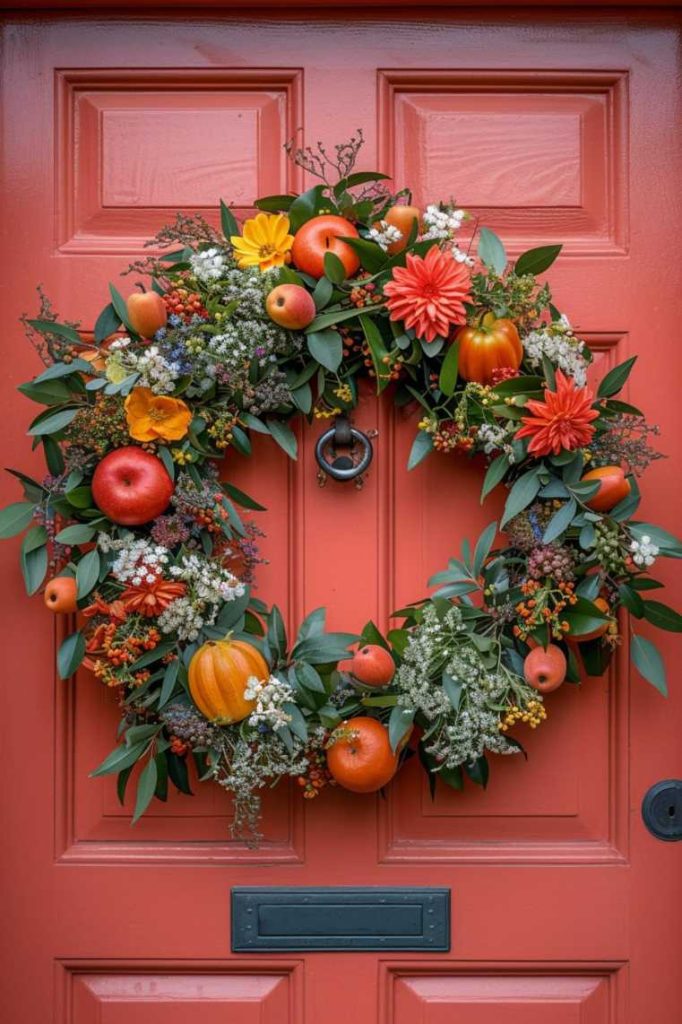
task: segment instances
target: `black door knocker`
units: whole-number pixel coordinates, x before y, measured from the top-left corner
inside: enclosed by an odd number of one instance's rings
[[[340,415],[335,418],[334,426],[323,433],[317,440],[315,454],[320,470],[318,478],[322,486],[325,482],[325,475],[341,482],[356,480],[356,486],[362,486],[362,476],[368,468],[373,458],[373,448],[369,435],[352,426],[346,416]]]

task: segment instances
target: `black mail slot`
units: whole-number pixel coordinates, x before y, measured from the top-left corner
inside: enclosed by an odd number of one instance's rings
[[[448,951],[450,947],[450,893],[448,889],[432,888],[297,888],[237,887],[232,890],[232,948],[233,952],[326,950],[347,951],[395,950],[414,951]]]

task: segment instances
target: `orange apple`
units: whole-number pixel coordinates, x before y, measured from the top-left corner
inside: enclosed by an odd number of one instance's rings
[[[44,602],[47,608],[56,613],[72,613],[77,611],[77,584],[74,577],[55,577],[47,583],[44,593]]]
[[[419,208],[409,205],[395,205],[389,209],[383,218],[385,222],[401,231],[402,235],[401,239],[389,245],[387,251],[391,256],[403,251],[406,246],[415,221],[419,224],[421,220],[421,212]]]
[[[159,329],[167,325],[167,309],[162,297],[154,291],[132,293],[126,301],[128,320],[133,330],[142,338],[151,339]]]
[[[310,293],[302,286],[290,283],[277,286],[268,294],[266,301],[266,310],[271,319],[278,325],[291,330],[301,330],[308,326],[316,316],[316,309],[314,301]]]
[[[561,686],[565,679],[567,670],[567,664],[566,657],[558,646],[550,643],[546,647],[538,646],[532,649],[524,661],[524,675],[527,683],[535,689],[542,693],[549,693]]]
[[[324,275],[324,257],[327,252],[331,252],[338,257],[344,267],[347,277],[352,276],[360,267],[360,259],[354,250],[346,243],[340,240],[340,237],[359,237],[357,229],[349,221],[342,217],[330,214],[317,216],[304,223],[295,235],[292,250],[293,262],[298,269],[318,279]]]

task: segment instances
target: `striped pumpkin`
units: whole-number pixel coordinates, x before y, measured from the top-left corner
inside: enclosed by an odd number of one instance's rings
[[[242,640],[207,641],[192,657],[189,668],[189,689],[195,704],[206,718],[217,724],[230,724],[240,721],[250,714],[255,706],[255,702],[246,700],[243,695],[250,677],[262,680],[269,678],[269,668],[262,654],[253,646]]]

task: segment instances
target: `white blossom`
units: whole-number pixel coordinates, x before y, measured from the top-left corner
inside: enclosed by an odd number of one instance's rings
[[[256,702],[256,706],[248,718],[248,724],[252,726],[263,724],[272,729],[276,729],[289,724],[291,717],[283,708],[284,703],[293,701],[294,695],[290,685],[276,676],[271,675],[267,680],[260,680],[254,676],[249,678],[244,694],[246,700]]]
[[[378,229],[375,225],[369,230],[369,237],[374,241],[386,252],[389,246],[401,240],[404,234],[396,227],[384,220],[380,220]]]
[[[175,599],[158,617],[158,624],[161,631],[165,634],[176,633],[180,641],[192,642],[198,639],[200,632],[206,622],[199,609],[187,596]]]
[[[103,552],[118,551],[117,556],[111,567],[111,573],[119,582],[136,586],[153,583],[163,576],[169,557],[168,549],[143,538],[137,539],[131,534],[115,541],[103,532],[98,537],[98,546]]]
[[[195,277],[204,284],[208,284],[221,278],[225,274],[227,263],[225,254],[216,248],[210,248],[193,254],[190,258],[190,263]]]
[[[542,358],[546,355],[550,362],[575,380],[576,386],[582,387],[586,384],[588,363],[584,355],[584,342],[574,336],[570,322],[563,316],[542,330],[532,331],[521,339],[525,353],[526,359],[533,368],[540,369],[542,365]]]
[[[630,544],[630,549],[634,563],[638,566],[648,568],[652,566],[660,550],[658,546],[652,542],[648,535],[642,535],[639,540],[633,539]]]
[[[245,587],[234,574],[215,561],[210,561],[196,553],[182,556],[181,563],[170,567],[170,575],[187,583],[194,598],[207,604],[219,605],[242,596],[245,591]]]
[[[423,222],[426,230],[422,236],[425,239],[444,239],[449,238],[460,229],[466,215],[466,211],[459,209],[454,209],[431,204],[427,208],[423,216]]]

